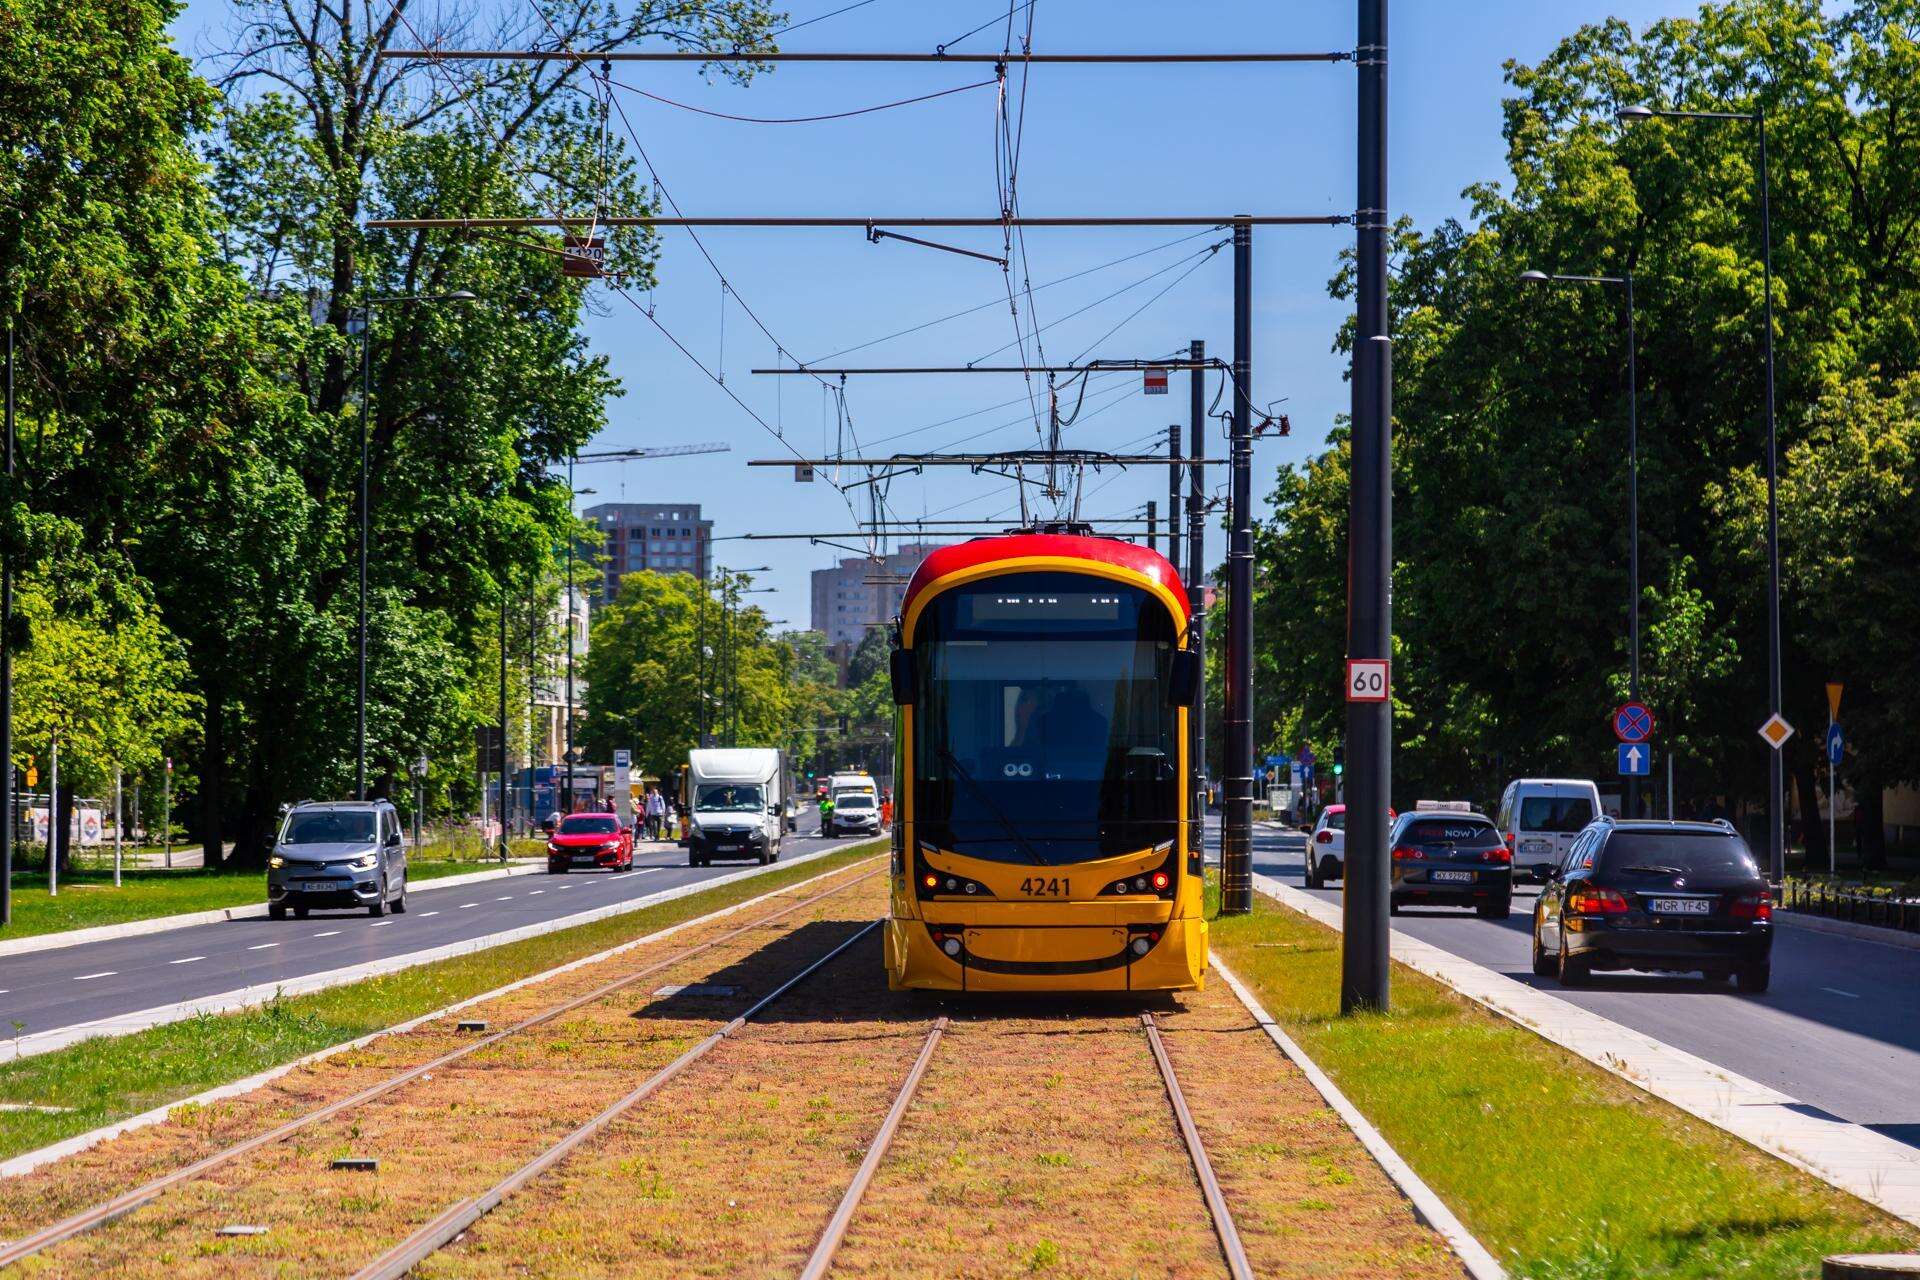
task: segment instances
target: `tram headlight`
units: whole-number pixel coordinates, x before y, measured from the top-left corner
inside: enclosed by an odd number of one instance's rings
[[[1148,886],[1148,882],[1145,876],[1135,877],[1133,883],[1133,887],[1136,892],[1145,892]]]
[[[923,883],[927,889],[932,890],[938,887],[939,880],[937,876],[931,873],[924,876]]]
[[[1132,940],[1131,948],[1135,955],[1144,956],[1149,950],[1152,944],[1150,939],[1144,935],[1139,935]]]
[[[950,957],[958,957],[962,949],[960,938],[949,936],[944,939],[941,945],[943,952]]]

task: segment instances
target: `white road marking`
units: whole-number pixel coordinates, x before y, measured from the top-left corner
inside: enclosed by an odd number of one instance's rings
[[[1828,987],[1823,987],[1822,990],[1846,998],[1853,999],[1857,999],[1861,998],[1858,994],[1836,988]]]
[[[421,918],[432,917],[441,913],[437,910],[433,911],[429,911],[420,913]]]
[[[538,896],[546,891],[544,890],[534,890],[530,892],[529,896]]]
[[[337,936],[341,931],[337,930],[318,932],[313,936],[317,938],[322,938],[332,936]]]
[[[381,927],[386,927],[394,922],[390,920],[383,920],[369,925],[368,928]]]
[[[117,971],[105,971],[86,975],[76,975],[74,981],[86,981],[111,976],[116,976]]]
[[[266,943],[253,945],[248,947],[249,950],[258,950],[274,948],[280,945],[277,941]]]
[[[505,901],[510,900],[514,895],[503,895],[495,899],[495,901]]]
[[[480,905],[476,903],[469,903],[467,904],[462,904],[458,909],[464,910],[465,909],[471,909]]]
[[[172,965],[178,965],[195,962],[205,959],[203,955],[199,956],[190,956],[167,962]]]

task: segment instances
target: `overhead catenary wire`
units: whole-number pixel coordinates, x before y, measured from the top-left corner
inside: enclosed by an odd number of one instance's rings
[[[755,117],[713,110],[677,100],[607,77],[607,83],[655,102],[692,113],[738,123],[777,125],[820,123],[849,119],[926,102],[994,85],[997,79],[989,79],[902,99],[849,110],[796,117]]]

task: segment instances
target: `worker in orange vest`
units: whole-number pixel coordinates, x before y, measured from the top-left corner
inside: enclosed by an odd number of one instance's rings
[[[881,806],[881,822],[883,827],[891,827],[893,820],[893,800],[890,792],[885,792],[883,796]]]

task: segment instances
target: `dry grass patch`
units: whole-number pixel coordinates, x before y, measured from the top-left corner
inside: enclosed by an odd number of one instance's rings
[[[38,1261],[63,1274],[165,1275],[214,1273],[331,1274],[345,1272],[460,1197],[480,1190],[585,1119],[780,980],[826,946],[816,931],[845,937],[847,916],[871,916],[881,902],[878,882],[869,881],[763,929],[757,929],[554,1021],[491,1047],[175,1190],[119,1221],[57,1247]],[[345,1096],[466,1041],[441,1020],[293,1073],[261,1092],[207,1108],[185,1108],[168,1123],[129,1135],[34,1175],[0,1186],[0,1237],[30,1229],[301,1112]],[[460,1016],[487,1018],[497,1029],[740,926],[738,918],[719,921],[513,993]],[[695,981],[733,984],[740,994],[673,1021],[640,1018],[662,985]],[[343,1155],[378,1157],[377,1174],[334,1172],[329,1162]],[[270,1227],[263,1236],[221,1238],[216,1228],[236,1221]],[[757,917],[821,890],[815,886],[753,908]]]
[[[924,1006],[886,992],[877,937],[847,953],[632,1113],[550,1178],[502,1207],[419,1272],[424,1277],[793,1276],[804,1263],[919,1050],[931,1018]],[[679,1015],[670,1001],[648,1014],[669,1020]]]
[[[1397,1277],[1462,1277],[1462,1267],[1442,1240],[1416,1219],[1409,1205],[1347,1127],[1259,1028],[1223,983],[1184,998],[1180,1012],[1161,1017],[1163,1039],[1254,1269],[1262,1277]]]
[[[1137,1016],[1139,1001],[988,1001],[976,997],[951,1003],[956,1018],[840,1252],[835,1274],[858,1276],[1002,1277],[1041,1274],[1077,1277],[1212,1277],[1226,1275],[1219,1247]]]

